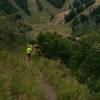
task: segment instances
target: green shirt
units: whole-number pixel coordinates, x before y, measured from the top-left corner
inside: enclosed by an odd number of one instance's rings
[[[30,47],[28,47],[27,50],[27,54],[30,54],[32,52],[32,48]]]

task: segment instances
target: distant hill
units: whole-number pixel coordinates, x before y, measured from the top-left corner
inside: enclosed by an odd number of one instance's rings
[[[64,1],[60,0],[0,0],[0,10],[2,10],[6,12],[8,14],[13,14],[18,13],[25,18],[28,19],[28,23],[31,23],[34,28],[34,32],[31,33],[37,33],[41,31],[47,31],[45,30],[52,31],[57,31],[59,34],[59,32],[63,34],[68,34],[72,32],[72,30],[70,26],[70,23],[64,24],[64,17],[65,13],[67,16],[70,12],[72,8],[72,4],[74,0],[62,0]],[[92,9],[90,8],[85,8],[85,11],[82,13],[86,13],[90,11]],[[100,4],[100,0],[96,0],[96,4]],[[79,15],[81,14],[77,15],[77,16],[81,16]],[[89,11],[87,10],[90,9]],[[58,28],[59,26],[59,30]]]

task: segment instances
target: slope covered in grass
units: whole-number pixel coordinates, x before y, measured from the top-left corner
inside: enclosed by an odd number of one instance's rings
[[[17,56],[16,53],[9,52],[6,50],[0,50],[0,100],[16,100],[14,99],[21,100],[44,100],[43,97],[42,90],[41,90],[35,77],[36,75],[36,68],[26,60],[23,56],[24,55],[22,55],[17,52]]]
[[[42,71],[43,71],[47,79],[50,83],[51,84],[53,85],[56,91],[58,96],[58,100],[68,100],[66,99],[71,100],[92,100],[91,97],[92,97],[87,87],[83,85],[82,85],[76,81],[75,77],[72,76],[70,71],[69,69],[65,69],[64,66],[65,65],[63,65],[58,61],[47,60],[43,58],[39,63],[40,66]]]
[[[91,94],[87,87],[78,83],[78,82],[71,74],[70,70],[65,68],[64,67],[59,61],[55,61],[49,60],[35,56],[33,57],[32,62],[33,63],[28,62],[25,56],[25,53],[21,53],[23,50],[19,53],[19,49],[16,56],[16,52],[11,53],[10,51],[2,50],[0,50],[0,98],[3,100],[14,99],[18,98],[17,99],[21,98],[23,100],[45,100],[44,97],[43,91],[39,83],[37,76],[40,69],[46,77],[46,79],[53,87],[56,91],[58,98],[58,100],[67,100],[65,99],[72,100],[91,100]]]

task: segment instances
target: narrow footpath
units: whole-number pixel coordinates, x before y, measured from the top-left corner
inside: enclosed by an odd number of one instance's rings
[[[57,96],[55,90],[54,89],[48,82],[45,78],[45,75],[40,71],[38,71],[37,79],[38,79],[40,86],[42,89],[44,93],[45,100],[57,100]]]

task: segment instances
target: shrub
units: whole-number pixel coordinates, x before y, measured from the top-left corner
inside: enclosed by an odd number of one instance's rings
[[[67,38],[68,39],[65,39],[56,33],[51,33],[47,32],[49,33],[40,33],[38,37],[37,42],[39,45],[40,50],[43,56],[50,58],[57,59],[59,59],[66,64],[69,65],[72,70],[77,73],[78,79],[82,82],[87,82],[89,78],[92,79],[98,79],[100,76],[99,72],[100,72],[100,41],[100,35],[96,33],[89,34],[82,37],[77,41],[72,40]]]
[[[2,10],[6,12],[8,14],[12,14],[16,12],[17,11],[13,5],[9,2],[9,0],[4,1],[6,0],[0,0],[0,12]]]
[[[100,35],[95,33],[87,35],[86,35],[77,42],[76,44],[73,48],[73,52],[70,54],[72,54],[70,58],[70,63],[71,65],[69,66],[72,66],[72,69],[75,69],[80,71],[80,74],[81,78],[80,79],[85,82],[88,78],[99,78],[100,74],[99,75],[100,69],[100,62],[99,64],[100,60]],[[75,67],[76,66],[78,67]]]
[[[38,9],[38,11],[42,11],[43,10],[43,6],[41,2],[38,0],[36,0]]]
[[[95,3],[97,1],[93,0],[82,0],[82,1],[86,6],[87,7]]]
[[[57,34],[58,33],[52,33],[49,32],[45,33],[40,33],[37,39],[37,43],[38,43],[42,54],[47,57],[50,58],[56,59],[60,59],[64,62],[68,63],[68,62],[70,55],[70,49],[69,51],[70,47],[69,49],[70,45],[70,41],[66,39],[62,38],[62,36]]]
[[[30,12],[28,8],[28,0],[15,0],[18,5],[23,9],[25,10],[28,15],[30,15]]]
[[[22,40],[21,40],[23,36],[22,34],[19,34],[19,29],[14,21],[10,19],[8,15],[4,14],[5,15],[0,14],[0,43],[4,43],[8,44],[8,46],[12,45],[13,46],[17,46],[15,45],[22,42]]]
[[[72,20],[76,15],[76,11],[73,9],[72,9],[69,14],[64,16],[64,19],[65,23]]]
[[[48,1],[54,5],[55,7],[60,8],[63,6],[66,0],[46,0]]]

